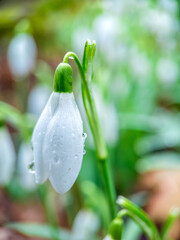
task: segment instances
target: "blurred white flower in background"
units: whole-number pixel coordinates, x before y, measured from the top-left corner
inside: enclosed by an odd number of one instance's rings
[[[81,210],[77,215],[74,221],[72,231],[72,240],[91,240],[92,238],[98,230],[100,226],[100,221],[97,215],[91,211],[85,210]]]
[[[43,110],[49,98],[51,93],[48,87],[47,87],[43,85],[39,85],[35,87],[34,87],[31,91],[29,95],[27,107],[27,111],[30,113],[35,114],[33,115],[39,116]]]
[[[97,105],[97,110],[100,120],[102,131],[105,139],[108,144],[113,146],[114,145],[116,144],[118,137],[119,132],[118,131],[118,115],[114,105],[110,102],[105,101],[102,96],[101,92],[97,89],[95,90],[94,88],[93,94],[95,99],[96,107]]]
[[[110,90],[112,97],[115,97],[117,99],[121,99],[119,98],[123,99],[127,97],[128,97],[128,96],[130,89],[130,83],[128,81],[127,77],[123,74],[115,76],[113,80],[113,84],[110,85]]]
[[[132,47],[130,50],[130,55],[129,59],[130,63],[130,68],[131,68],[133,73],[137,79],[137,80],[139,79],[144,81],[145,80],[149,77],[150,73],[150,64],[148,59],[143,53],[139,53],[136,48]]]
[[[116,144],[118,137],[119,131],[118,133],[119,128],[118,123],[118,115],[116,110],[113,104],[103,99],[101,91],[97,87],[93,85],[92,88],[93,97],[94,97],[100,122],[102,131],[102,133],[108,145],[113,146]],[[77,103],[81,113],[82,119],[83,117],[84,126],[86,130],[88,136],[87,140],[87,144],[89,144],[89,147],[94,147],[94,143],[91,131],[89,125],[88,121],[84,107],[81,96],[79,96],[77,100]]]
[[[158,40],[165,41],[165,39],[173,34],[178,31],[178,23],[176,19],[174,18],[168,13],[164,11],[156,9],[152,9],[154,10],[148,10],[144,12],[144,15],[142,21],[145,26],[149,31],[157,36]]]
[[[120,41],[120,35],[124,33],[125,29],[119,18],[116,14],[103,13],[94,19],[92,31],[95,39],[97,43],[97,48],[103,53],[104,57],[108,62],[113,61],[113,62],[120,61],[126,59],[127,51],[127,47],[124,43]]]
[[[79,58],[82,59],[83,55],[84,47],[84,45],[87,39],[95,39],[90,29],[87,28],[89,27],[82,27],[84,26],[81,27],[76,29],[74,33],[73,32],[72,41],[72,48],[75,53],[77,53]]]
[[[84,45],[87,39],[95,39],[95,40],[97,44],[97,48],[101,53],[106,55],[105,59],[109,62],[113,61],[113,63],[116,61],[122,61],[126,59],[127,58],[127,54],[128,48],[125,42],[121,42],[119,36],[124,33],[125,29],[123,25],[124,24],[120,24],[120,20],[117,14],[109,13],[104,13],[100,15],[99,15],[94,19],[93,24],[91,28],[89,26],[85,26],[78,28],[74,28],[76,29],[72,37],[72,46],[74,51],[82,58],[83,50],[84,49]]]
[[[160,0],[158,1],[160,6],[161,6],[166,10],[169,12],[171,12],[173,14],[177,13],[178,9],[177,1],[165,0]]]
[[[30,34],[26,33],[21,33],[16,35],[15,35],[10,44],[8,50],[8,60],[10,68],[12,72],[15,76],[26,76],[32,69],[34,67],[37,53],[37,49],[36,44],[33,38]]]
[[[110,235],[108,235],[102,240],[113,240]]]
[[[97,38],[97,40],[96,40],[100,48],[102,48],[102,50],[105,50],[109,45],[113,43],[115,38],[116,38],[117,32],[118,23],[116,17],[110,14],[105,13],[96,17],[93,24],[93,31],[95,34]]]
[[[23,188],[27,190],[33,190],[35,189],[37,185],[35,183],[35,179],[34,175],[31,174],[28,168],[28,167],[31,163],[33,160],[33,155],[31,145],[26,143],[22,143],[19,149],[18,156],[18,171],[19,181]]]
[[[10,182],[14,171],[16,155],[13,143],[11,139],[11,137],[6,127],[1,127],[0,130],[0,185],[6,185]]]
[[[170,59],[162,58],[158,61],[157,66],[157,75],[160,81],[164,83],[173,83],[178,79],[179,71],[179,67],[176,62]]]

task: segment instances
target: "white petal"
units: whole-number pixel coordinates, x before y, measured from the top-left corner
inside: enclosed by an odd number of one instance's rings
[[[33,67],[34,66],[37,53],[37,49],[36,44],[33,38],[30,34],[25,33],[21,33],[21,34],[16,35],[12,40],[9,47],[8,52],[8,59],[11,70],[14,75],[21,76],[27,75],[29,72]]]
[[[1,128],[0,129],[0,185],[5,185],[9,183],[11,179],[15,166],[15,160],[16,156],[14,146],[8,131],[5,127]]]
[[[50,181],[56,191],[62,194],[66,192],[71,188],[75,181],[79,173],[81,166],[83,157],[84,139],[82,135],[83,131],[82,121],[76,104],[74,98],[73,93],[60,93],[60,99],[58,108],[54,116],[49,123],[46,136],[45,135],[43,156],[46,161],[50,160]]]
[[[34,175],[30,173],[28,167],[30,163],[31,163],[33,159],[33,155],[32,150],[30,144],[22,143],[19,149],[18,156],[18,174],[20,181],[20,183],[24,189],[31,190],[35,189],[36,186],[35,181]]]
[[[47,104],[44,109],[35,127],[32,138],[33,153],[34,157],[35,170],[35,174],[36,182],[39,183],[43,183],[49,176],[49,167],[48,163],[49,162],[44,159],[42,154],[42,150],[44,139],[48,124],[50,121],[57,107],[59,100],[60,93],[55,93],[53,92],[50,97]]]
[[[110,235],[108,235],[102,240],[113,240]]]
[[[80,210],[76,216],[76,217],[73,223],[72,232],[72,240],[83,240],[92,239],[95,234],[98,230],[100,226],[100,222],[98,216],[94,213],[90,211],[84,210]]]

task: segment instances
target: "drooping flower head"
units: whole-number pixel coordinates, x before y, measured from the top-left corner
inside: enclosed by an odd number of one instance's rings
[[[35,127],[32,138],[32,143],[34,155],[34,166],[36,182],[39,183],[43,183],[48,177],[52,185],[57,192],[62,194],[68,191],[74,183],[79,173],[81,166],[83,157],[84,145],[84,140],[82,120],[73,95],[72,88],[72,69],[68,63],[62,63],[58,65],[55,73],[54,84],[54,91],[51,95]]]

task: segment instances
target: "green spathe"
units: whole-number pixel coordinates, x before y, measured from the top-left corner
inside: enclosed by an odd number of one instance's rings
[[[120,219],[117,218],[113,220],[110,225],[109,230],[110,235],[113,240],[121,240],[122,236],[123,223],[124,222]]]
[[[57,67],[54,76],[54,92],[65,93],[71,93],[72,91],[72,85],[73,81],[72,70],[71,66],[67,63],[60,63]]]

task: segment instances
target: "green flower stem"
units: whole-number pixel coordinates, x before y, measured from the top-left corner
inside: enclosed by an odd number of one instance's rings
[[[167,219],[162,228],[161,235],[161,239],[163,240],[167,240],[168,238],[168,234],[171,227],[176,220],[180,215],[180,211],[179,208],[175,208],[172,210],[171,211]]]
[[[154,240],[153,232],[152,231],[149,225],[146,224],[148,223],[146,223],[140,218],[136,215],[134,214],[130,211],[126,209],[121,210],[118,214],[117,217],[117,218],[121,219],[125,216],[128,216],[129,217],[138,224],[144,233],[148,238],[150,240]]]
[[[157,229],[155,225],[149,218],[143,210],[138,207],[130,201],[122,196],[118,198],[117,203],[121,206],[127,209],[128,210],[133,214],[143,221],[147,226],[149,226],[153,233],[153,237],[152,240],[160,240],[160,237]]]
[[[64,57],[63,62],[68,64],[68,60],[71,56],[75,61],[79,70],[82,81],[82,90],[83,100],[85,108],[89,122],[93,135],[95,143],[96,149],[96,153],[98,161],[100,166],[101,172],[106,190],[110,209],[111,219],[115,218],[116,212],[116,202],[115,204],[116,196],[115,191],[107,160],[108,156],[106,145],[102,136],[98,117],[93,97],[92,96],[89,84],[87,78],[87,74],[89,55],[92,51],[90,53],[90,48],[88,43],[86,43],[85,50],[86,57],[83,63],[84,69],[83,68],[76,54],[72,52],[68,52]],[[93,51],[96,50],[94,46]]]

